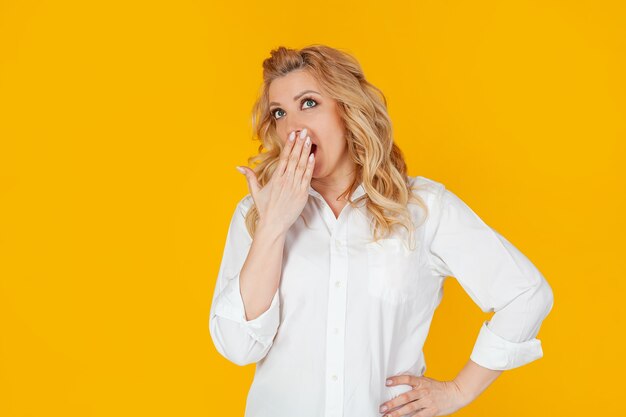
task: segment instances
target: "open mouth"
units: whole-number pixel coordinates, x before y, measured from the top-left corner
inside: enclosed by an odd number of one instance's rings
[[[316,144],[312,144],[310,154],[313,153],[311,154],[315,154],[317,149],[317,145]]]

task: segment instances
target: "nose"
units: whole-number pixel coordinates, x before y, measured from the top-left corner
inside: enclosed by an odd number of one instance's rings
[[[292,128],[287,132],[290,133],[293,131],[294,131],[297,139],[302,131],[302,130],[306,129],[307,131],[307,137],[309,134],[310,129],[307,127],[300,127],[298,128]]]
[[[289,118],[286,121],[287,131],[287,135],[294,131],[296,132],[296,138],[298,137],[302,130],[307,129],[307,135],[310,130],[310,128],[304,124],[302,119],[296,115],[291,114],[285,117]]]
[[[295,132],[295,139],[298,139],[301,132],[304,128],[305,127],[292,128],[294,127],[289,127],[287,131],[279,132],[279,133],[282,138],[282,140],[287,141],[289,136],[292,132]],[[308,128],[307,131],[308,133]]]

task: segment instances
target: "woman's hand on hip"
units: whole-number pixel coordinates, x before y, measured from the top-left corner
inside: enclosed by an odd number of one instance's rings
[[[249,189],[262,221],[287,230],[296,220],[304,208],[308,199],[308,190],[314,166],[314,157],[309,158],[311,143],[305,128],[297,138],[295,132],[291,132],[283,147],[278,165],[267,184],[261,188],[254,171],[247,167],[242,167],[247,180]]]
[[[383,417],[398,417],[407,415],[413,417],[429,417],[449,415],[463,407],[469,403],[465,398],[459,386],[453,381],[439,381],[425,376],[403,375],[398,375],[387,378],[393,382],[387,386],[403,384],[412,386],[413,389],[398,396],[380,405],[380,412]],[[383,410],[384,405],[388,408]]]

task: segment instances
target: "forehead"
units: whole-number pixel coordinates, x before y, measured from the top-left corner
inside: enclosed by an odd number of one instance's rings
[[[305,70],[294,70],[285,75],[273,80],[270,84],[268,92],[269,94],[269,101],[275,101],[282,102],[281,100],[288,102],[292,101],[293,97],[301,91],[309,89],[321,92],[319,85],[313,76]]]

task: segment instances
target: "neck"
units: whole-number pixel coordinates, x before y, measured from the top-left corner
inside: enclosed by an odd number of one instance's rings
[[[344,173],[337,173],[321,178],[311,178],[311,187],[319,193],[328,201],[336,201],[337,199],[352,183],[356,174],[356,169],[353,168],[350,172]],[[347,200],[347,197],[342,198]],[[354,191],[353,188],[350,193]]]

